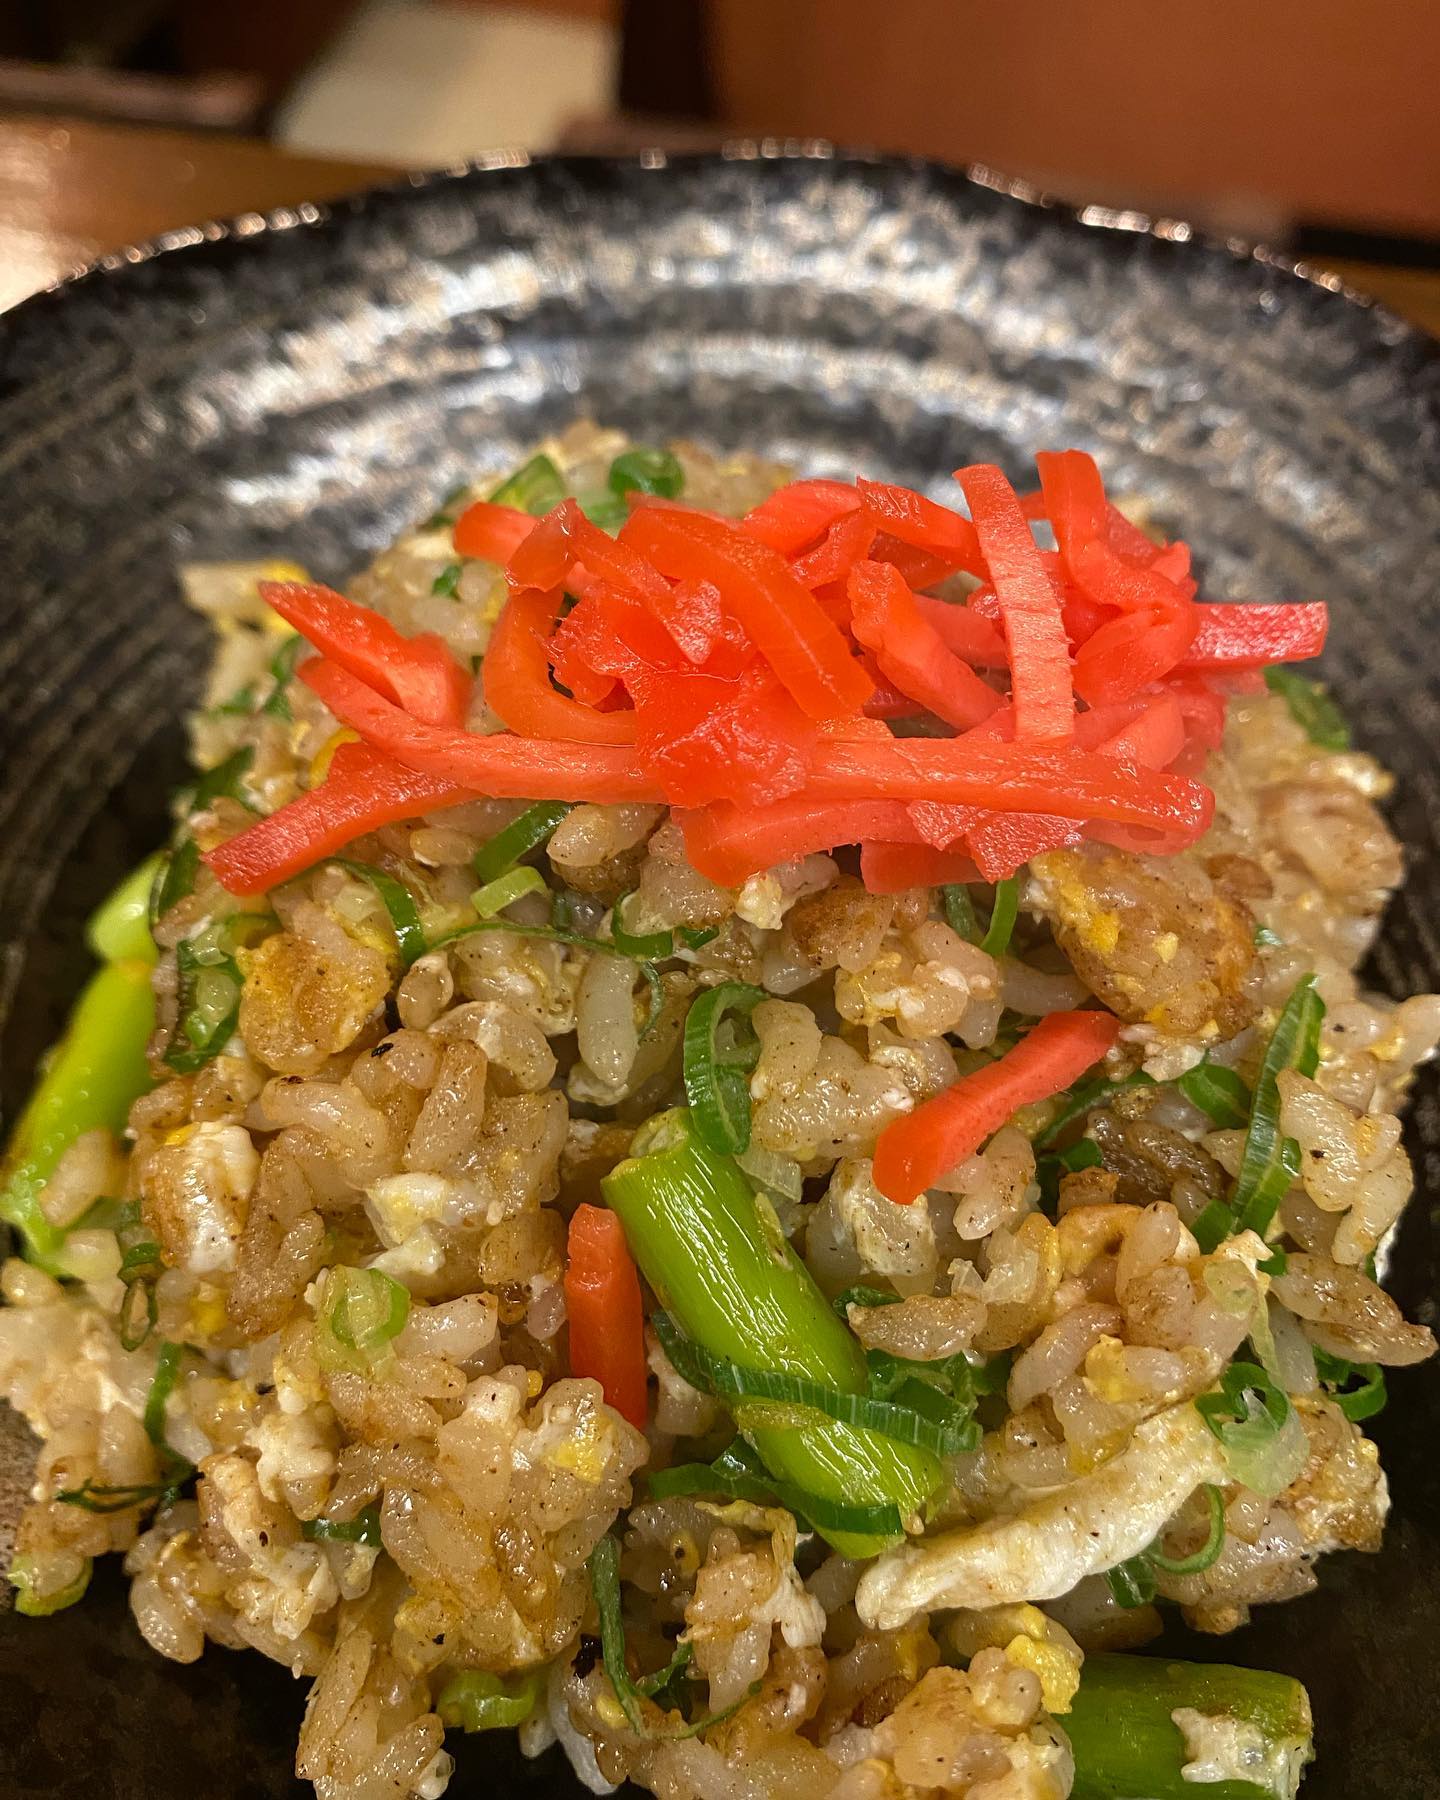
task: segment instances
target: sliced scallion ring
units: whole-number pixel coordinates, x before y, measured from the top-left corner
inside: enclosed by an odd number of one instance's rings
[[[491,919],[528,894],[546,891],[546,882],[538,870],[528,866],[518,866],[510,869],[470,894],[471,905],[480,919]]]
[[[564,484],[559,470],[550,457],[538,453],[512,474],[489,496],[491,503],[513,507],[537,517],[549,512],[566,497]]]
[[[495,880],[527,854],[548,840],[556,828],[572,808],[568,802],[537,802],[518,816],[481,847],[472,860],[472,867],[482,884]]]
[[[1018,879],[1012,875],[996,884],[991,919],[979,946],[985,954],[997,959],[1004,955],[1010,944],[1018,915]]]
[[[727,980],[696,998],[686,1019],[683,1048],[683,1076],[694,1132],[706,1147],[721,1154],[736,1155],[749,1148],[751,1115],[748,1074],[758,1057],[758,1044],[754,1042],[725,1048],[721,1041],[721,1027],[730,1013],[747,1020],[754,1007],[766,997],[762,988]]]
[[[620,454],[612,461],[608,476],[608,484],[613,494],[620,497],[632,490],[673,499],[680,495],[684,487],[684,470],[678,459],[668,450],[643,446],[633,446]]]
[[[1212,1566],[1222,1552],[1226,1536],[1225,1505],[1222,1490],[1213,1484],[1205,1484],[1204,1490],[1209,1514],[1209,1526],[1206,1539],[1201,1548],[1187,1556],[1176,1558],[1168,1557],[1152,1545],[1143,1555],[1154,1568],[1173,1575],[1184,1576],[1203,1572]]]
[[[371,1503],[350,1519],[342,1520],[319,1517],[303,1522],[301,1536],[310,1541],[333,1541],[359,1543],[369,1546],[378,1546],[382,1543],[379,1509],[377,1504]]]
[[[980,1433],[972,1418],[943,1408],[944,1396],[917,1381],[918,1394],[908,1396],[905,1404],[849,1393],[820,1382],[783,1371],[746,1369],[683,1337],[664,1313],[651,1320],[665,1352],[681,1377],[700,1390],[734,1401],[772,1402],[780,1406],[806,1408],[833,1419],[942,1456],[975,1449]]]
[[[334,858],[335,865],[369,883],[379,896],[391,923],[403,966],[408,967],[429,948],[425,931],[417,905],[408,888],[397,878],[370,864],[347,858]]]

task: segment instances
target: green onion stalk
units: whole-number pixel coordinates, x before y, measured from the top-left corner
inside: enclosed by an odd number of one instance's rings
[[[117,1133],[123,1129],[132,1102],[152,1085],[145,1050],[156,1020],[149,962],[136,959],[113,962],[99,969],[83,990],[71,1014],[64,1036],[49,1056],[40,1079],[16,1123],[0,1172],[0,1218],[21,1232],[29,1258],[52,1273],[60,1273],[65,1232],[45,1219],[39,1200],[64,1151],[83,1134],[100,1127]]]
[[[773,1370],[862,1397],[868,1388],[862,1347],[834,1312],[735,1164],[700,1144],[683,1109],[654,1118],[636,1135],[636,1155],[617,1166],[602,1184],[607,1201],[622,1221],[630,1251],[674,1321],[703,1351],[745,1367]],[[867,1429],[802,1411],[777,1424],[775,1407],[741,1399],[733,1403],[737,1423],[769,1472],[786,1485],[833,1504],[893,1504],[902,1520],[923,1506],[943,1482],[943,1464],[932,1452]],[[876,1534],[821,1528],[837,1551],[854,1558],[876,1554],[897,1540],[899,1533]]]
[[[1303,1769],[1313,1755],[1311,1710],[1304,1685],[1286,1675],[1219,1664],[1195,1664],[1124,1654],[1087,1655],[1072,1709],[1060,1720],[1073,1748],[1076,1773],[1070,1800],[1252,1800],[1293,1800]],[[1254,1758],[1252,1774],[1198,1784],[1181,1773],[1188,1761],[1183,1733],[1172,1714],[1186,1708],[1211,1719],[1232,1722],[1237,1751]]]

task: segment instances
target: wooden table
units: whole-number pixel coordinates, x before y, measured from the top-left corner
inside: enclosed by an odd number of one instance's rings
[[[0,309],[11,304],[110,250],[185,225],[244,212],[331,198],[391,177],[395,171],[379,166],[294,156],[260,142],[166,130],[109,127],[68,120],[0,119]],[[1334,265],[1351,285],[1376,296],[1401,314],[1440,336],[1440,273],[1347,261]]]

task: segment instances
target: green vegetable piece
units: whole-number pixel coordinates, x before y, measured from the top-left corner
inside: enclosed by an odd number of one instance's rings
[[[245,778],[254,760],[254,748],[247,745],[238,749],[218,764],[201,774],[195,784],[187,805],[187,812],[194,813],[207,807],[217,798],[226,797],[248,805],[243,789]],[[290,659],[292,664],[304,640],[298,637],[290,641],[296,648]]]
[[[126,1485],[106,1485],[87,1480],[79,1488],[62,1492],[55,1496],[56,1500],[96,1514],[107,1515],[130,1510],[136,1507],[162,1502],[169,1503],[177,1496],[178,1486],[167,1482]]]
[[[1193,1221],[1191,1230],[1202,1252],[1207,1255],[1213,1252],[1223,1240],[1235,1230],[1234,1214],[1226,1203],[1217,1199],[1209,1201]]]
[[[658,1499],[679,1495],[719,1493],[763,1505],[780,1504],[794,1515],[801,1529],[894,1537],[904,1532],[899,1508],[892,1503],[856,1505],[828,1500],[771,1475],[744,1438],[737,1438],[714,1462],[677,1465],[647,1477],[651,1497]]]
[[[854,1284],[843,1290],[832,1302],[832,1307],[842,1322],[848,1323],[848,1309],[851,1304],[869,1307],[899,1304],[902,1299],[899,1295],[862,1284]]]
[[[942,902],[947,922],[956,933],[972,943],[978,943],[982,935],[972,900],[966,886],[953,884],[943,886],[941,890]]]
[[[150,928],[149,901],[164,858],[158,851],[126,875],[92,914],[85,928],[86,944],[101,962],[135,961],[153,963],[158,955]]]
[[[1181,1075],[1175,1083],[1186,1099],[1207,1115],[1219,1129],[1237,1129],[1245,1125],[1250,1117],[1251,1095],[1244,1081],[1233,1069],[1210,1061],[1207,1054],[1198,1065]]]
[[[539,871],[529,866],[513,867],[492,881],[473,891],[470,897],[471,904],[480,919],[493,918],[527,894],[546,891],[546,883]]]
[[[618,455],[611,464],[607,483],[615,496],[622,496],[632,490],[674,499],[682,493],[684,486],[684,471],[677,458],[669,450],[635,446]]]
[[[405,1326],[410,1306],[409,1290],[379,1270],[340,1265],[329,1270],[323,1311],[330,1335],[341,1348],[366,1360],[383,1351]]]
[[[344,1520],[319,1517],[303,1522],[301,1536],[310,1541],[335,1541],[359,1543],[376,1548],[382,1544],[380,1516],[378,1504],[371,1503],[350,1519]]]
[[[1034,1140],[1036,1150],[1050,1150],[1069,1126],[1098,1106],[1108,1104],[1116,1094],[1137,1086],[1154,1085],[1154,1079],[1142,1069],[1138,1069],[1119,1081],[1111,1081],[1102,1075],[1077,1083],[1064,1098],[1060,1111]]]
[[[44,1187],[64,1151],[82,1133],[102,1127],[116,1133],[123,1130],[132,1102],[153,1085],[144,1049],[155,1024],[150,965],[136,960],[110,963],[92,976],[72,1011],[64,1036],[50,1055],[13,1132],[0,1173],[0,1218],[17,1229],[25,1240],[26,1255],[53,1274],[66,1235],[46,1220],[38,1202]]]
[[[179,981],[178,1022],[173,1036],[162,1057],[167,1066],[179,1073],[194,1073],[219,1054],[237,1029],[243,981],[239,966],[218,940],[218,935],[208,932],[195,939],[182,941],[176,948]]]
[[[274,687],[260,709],[264,715],[289,721],[294,715],[287,695],[299,659],[306,646],[306,640],[298,633],[285,639],[268,666]],[[247,756],[247,761],[254,751],[236,752]],[[237,793],[233,797],[244,798]]]
[[[744,1152],[749,1146],[751,1130],[749,1075],[759,1057],[759,1046],[753,1035],[722,1042],[722,1027],[732,1012],[747,1021],[755,1006],[766,997],[761,988],[729,980],[710,989],[694,1001],[686,1018],[683,1046],[683,1076],[694,1132],[710,1150],[730,1155]]]
[[[624,500],[608,493],[589,497],[580,502],[581,510],[587,519],[598,528],[613,535],[627,522],[630,509]]]
[[[37,1591],[35,1576],[35,1558],[28,1553],[22,1552],[13,1557],[6,1578],[15,1590],[14,1610],[26,1617],[48,1617],[77,1603],[87,1590],[93,1567],[91,1559],[84,1559],[81,1573],[74,1581],[58,1591],[47,1594]]]
[[[819,1383],[856,1397],[866,1394],[867,1368],[859,1343],[831,1310],[809,1271],[761,1213],[754,1194],[732,1161],[709,1150],[697,1137],[690,1114],[675,1110],[652,1119],[636,1136],[636,1155],[616,1167],[601,1183],[608,1203],[621,1219],[631,1252],[662,1303],[689,1340],[715,1356]],[[739,1423],[770,1474],[825,1502],[862,1505],[894,1503],[906,1519],[927,1501],[942,1482],[943,1470],[935,1455],[861,1428],[822,1417],[786,1425],[767,1425],[759,1408],[751,1418],[742,1403]],[[844,1555],[872,1555],[897,1539],[895,1534],[854,1534],[839,1530],[823,1533]]]
[[[984,953],[997,959],[1004,955],[1010,944],[1018,915],[1018,879],[1012,876],[996,884],[990,921],[980,946]]]
[[[1264,924],[1256,926],[1253,936],[1253,941],[1256,948],[1261,949],[1279,947],[1283,941],[1278,934]]]
[[[459,560],[450,562],[434,579],[431,588],[432,595],[439,597],[456,597],[459,582],[463,572],[463,564]]]
[[[1144,1553],[1146,1561],[1154,1568],[1173,1575],[1184,1576],[1203,1572],[1214,1564],[1222,1552],[1226,1536],[1224,1492],[1218,1487],[1207,1483],[1204,1488],[1207,1502],[1209,1520],[1206,1540],[1198,1550],[1184,1557],[1172,1558],[1152,1546]]]
[[[421,529],[428,531],[439,530],[455,524],[457,516],[455,509],[468,492],[470,484],[466,482],[460,482],[447,491],[442,497],[439,508],[422,523]]]
[[[1297,1477],[1309,1454],[1309,1442],[1287,1396],[1258,1364],[1236,1361],[1226,1369],[1218,1389],[1196,1399],[1195,1406],[1222,1447],[1229,1472],[1239,1482],[1267,1498],[1279,1493]]]
[[[1376,1363],[1354,1363],[1317,1348],[1314,1352],[1317,1374],[1328,1395],[1348,1420],[1358,1422],[1376,1415],[1384,1409],[1388,1399],[1383,1369]]]
[[[1282,1137],[1279,1120],[1280,1106],[1277,1078],[1281,1069],[1296,1069],[1304,1076],[1313,1076],[1318,1065],[1319,1033],[1326,1011],[1311,974],[1299,980],[1280,1015],[1264,1055],[1254,1091],[1248,1131],[1231,1204],[1237,1232],[1252,1228],[1264,1237],[1280,1203],[1299,1173],[1298,1147]]]
[[[417,904],[407,887],[397,878],[367,863],[347,858],[334,858],[337,865],[371,885],[381,899],[395,935],[402,963],[407,968],[428,949],[426,935]]]
[[[1106,1580],[1113,1598],[1120,1607],[1131,1610],[1154,1601],[1157,1591],[1154,1573],[1144,1553],[1115,1566],[1106,1572]]]
[[[616,1697],[632,1730],[642,1737],[678,1741],[691,1738],[729,1717],[760,1688],[760,1682],[753,1683],[747,1693],[731,1707],[704,1717],[676,1731],[655,1732],[646,1725],[639,1703],[641,1697],[658,1691],[663,1681],[673,1678],[674,1664],[657,1673],[652,1683],[633,1680],[628,1671],[619,1579],[619,1549],[613,1537],[601,1537],[586,1563],[600,1624],[603,1664]]]
[[[447,1728],[458,1728],[468,1733],[499,1729],[519,1728],[533,1713],[544,1684],[544,1670],[531,1670],[508,1681],[488,1671],[466,1670],[455,1675],[445,1685],[437,1698],[436,1709]]]
[[[633,935],[624,927],[624,914],[625,902],[634,896],[627,894],[616,901],[611,913],[611,938],[616,947],[625,954],[639,959],[652,960],[672,957],[675,951],[675,934],[668,930]]]
[[[525,855],[547,841],[571,809],[570,802],[540,802],[530,807],[502,829],[477,852],[471,864],[481,883],[493,881],[514,865]]]
[[[781,1370],[748,1367],[709,1351],[682,1336],[663,1312],[651,1321],[675,1370],[698,1389],[742,1404],[755,1401],[819,1412],[830,1419],[944,1456],[975,1449],[981,1434],[967,1412],[950,1404],[934,1388],[907,1375],[894,1391],[902,1397],[895,1403],[872,1392],[858,1394]],[[743,1405],[735,1410],[755,1416],[754,1409]]]
[[[500,485],[490,496],[491,503],[514,507],[537,518],[550,511],[567,496],[559,469],[548,456],[541,454],[532,458]]]
[[[194,838],[186,835],[163,858],[157,870],[149,901],[149,918],[152,928],[177,904],[193,891],[200,863],[199,847]]]
[[[1326,750],[1337,752],[1351,748],[1351,734],[1347,721],[1325,687],[1283,666],[1276,666],[1264,670],[1265,685],[1273,692],[1283,697],[1292,716],[1313,743]]]
[[[1094,1652],[1086,1656],[1080,1686],[1063,1724],[1074,1752],[1076,1771],[1071,1800],[1244,1800],[1293,1800],[1303,1767],[1313,1756],[1311,1711],[1304,1687],[1288,1676],[1218,1664],[1191,1664],[1158,1657]],[[1230,1779],[1198,1786],[1181,1775],[1187,1760],[1184,1737],[1171,1715],[1184,1707],[1208,1716],[1228,1717],[1259,1730],[1268,1768],[1257,1780]]]
[[[155,1374],[143,1413],[143,1425],[147,1435],[155,1446],[168,1448],[165,1430],[165,1412],[166,1404],[177,1380],[184,1348],[182,1344],[166,1340],[160,1347]]]

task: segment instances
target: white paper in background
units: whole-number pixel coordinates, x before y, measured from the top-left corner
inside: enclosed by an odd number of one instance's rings
[[[439,167],[499,147],[549,149],[570,120],[612,110],[618,42],[616,30],[604,21],[492,6],[451,6],[436,0],[370,0],[300,81],[282,108],[275,127],[276,141],[293,152],[394,163],[397,167]]]

